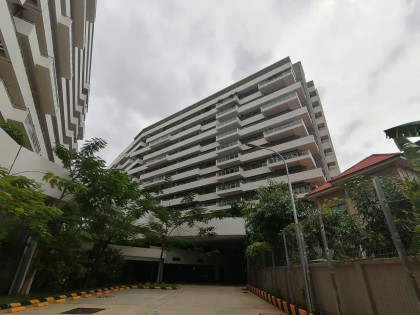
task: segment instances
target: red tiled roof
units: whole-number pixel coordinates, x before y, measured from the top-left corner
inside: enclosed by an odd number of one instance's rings
[[[358,163],[346,170],[322,185],[315,189],[309,192],[306,196],[308,196],[323,190],[333,187],[331,183],[338,179],[342,178],[359,171],[394,157],[402,155],[402,153],[390,153],[388,154],[374,154],[364,159]]]
[[[334,186],[329,183],[331,182],[327,182],[318,187],[310,191],[306,196],[308,196],[323,190],[327,189],[331,187],[332,187]]]

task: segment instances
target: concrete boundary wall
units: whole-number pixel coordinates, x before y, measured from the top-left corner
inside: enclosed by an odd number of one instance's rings
[[[417,314],[415,297],[410,288],[402,266],[398,258],[385,258],[380,259],[343,262],[334,264],[334,272],[338,288],[341,304],[344,314],[355,315]],[[250,268],[249,273],[250,284],[294,304],[305,306],[302,271],[300,266],[294,266],[288,275],[287,267],[280,267]],[[314,289],[317,311],[326,314],[337,314],[333,289],[329,272],[326,263],[309,264]],[[420,256],[416,256],[409,259],[418,283],[420,278]]]

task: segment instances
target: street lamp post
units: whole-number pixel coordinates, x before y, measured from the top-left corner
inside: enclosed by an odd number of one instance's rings
[[[285,166],[290,197],[292,206],[294,220],[295,226],[295,230],[300,259],[302,265],[304,282],[306,294],[305,293],[308,310],[312,313],[314,310],[314,302],[311,281],[309,269],[305,247],[304,242],[303,235],[301,231],[297,215],[296,207],[291,183],[287,164],[285,160],[282,155],[278,152],[272,149],[249,143],[245,146],[258,148],[263,150],[267,150],[272,152],[278,155],[278,156],[283,162]]]

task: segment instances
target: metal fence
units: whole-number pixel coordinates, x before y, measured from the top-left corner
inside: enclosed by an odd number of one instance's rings
[[[399,202],[398,217],[393,202],[388,202],[386,194],[377,187],[376,191],[383,212],[374,217],[376,221],[367,223],[374,227],[370,231],[366,229],[366,220],[360,215],[351,216],[341,210],[325,216],[320,212],[315,212],[300,221],[301,228],[305,242],[305,250],[309,265],[310,281],[316,312],[322,314],[420,314],[419,291],[420,268],[419,243],[420,225],[416,225],[416,220],[407,220],[412,214],[413,209],[408,206],[410,203]],[[289,228],[279,234],[278,242],[269,248],[261,249],[260,257],[248,258],[248,283],[280,298],[303,307],[306,303],[303,274],[300,262],[295,229]]]

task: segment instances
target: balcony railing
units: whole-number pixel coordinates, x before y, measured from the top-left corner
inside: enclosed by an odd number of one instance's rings
[[[303,120],[301,119],[296,121],[295,121],[279,126],[269,129],[265,131],[264,130],[264,134],[270,134],[280,130],[288,128],[295,125],[302,124],[303,124]]]
[[[218,177],[223,176],[230,174],[237,173],[243,170],[242,169],[242,168],[238,166],[236,167],[235,167],[227,169],[217,172],[217,175]]]
[[[217,148],[218,152],[220,150],[226,149],[226,148],[238,145],[239,145],[242,143],[238,140],[236,140],[231,142],[218,146]]]
[[[232,111],[237,110],[238,106],[234,106],[232,107],[219,112],[216,114],[216,118],[217,118],[227,113]]]
[[[164,154],[157,156],[154,158],[144,162],[146,163],[144,164],[150,164],[163,159],[167,157],[167,154]]]
[[[239,99],[237,95],[232,95],[228,97],[227,97],[224,99],[218,102],[216,105],[218,107],[222,106],[230,102],[237,101],[238,103]]]
[[[217,139],[219,139],[231,134],[236,133],[237,133],[239,129],[238,128],[234,128],[234,129],[229,130],[225,132],[221,133],[216,136]]]
[[[158,143],[164,140],[169,139],[170,135],[169,134],[158,138],[154,140],[149,142],[149,146],[153,146],[153,145]]]
[[[236,199],[224,200],[217,202],[217,206],[219,207],[230,206],[235,203],[239,203],[243,200],[239,198]]]
[[[285,75],[285,74],[292,73],[292,72],[291,68],[290,68],[271,76],[259,83],[258,82],[258,86],[264,85],[265,84],[276,79]]]
[[[38,138],[35,131],[33,121],[29,109],[28,112],[27,117],[26,117],[24,122],[25,128],[29,136],[34,152],[38,154],[42,151],[41,150]]]
[[[217,187],[217,191],[222,191],[235,188],[240,187],[241,183],[242,182],[239,181],[235,182],[222,185]]]
[[[273,105],[283,101],[297,97],[297,93],[293,93],[293,94],[288,95],[276,98],[269,102],[262,105],[261,108],[262,110]]]
[[[303,151],[299,152],[295,152],[291,153],[283,154],[282,155],[285,161],[286,160],[296,158],[302,156],[308,155],[310,153],[307,151]],[[270,164],[280,162],[278,161],[282,161],[282,159],[280,157],[276,156],[275,157],[268,159],[268,161]]]
[[[217,127],[220,127],[230,123],[237,120],[237,117],[232,117],[234,118],[231,118],[227,120],[221,122],[217,124]]]
[[[238,158],[239,156],[239,154],[234,154],[232,155],[231,155],[221,158],[217,160],[217,164],[220,164],[226,161],[232,160]]]
[[[294,187],[293,189],[293,193],[296,194],[305,194],[311,191],[313,189],[309,186],[302,186],[300,187]]]

